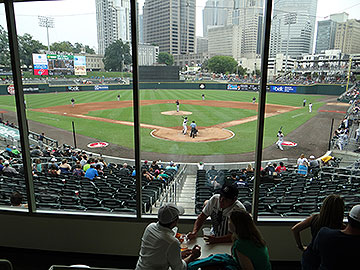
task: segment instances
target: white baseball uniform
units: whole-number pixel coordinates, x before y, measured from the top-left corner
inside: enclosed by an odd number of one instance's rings
[[[183,132],[182,130],[183,134],[185,134],[187,133],[187,125],[188,119],[185,119],[184,117],[183,126]]]

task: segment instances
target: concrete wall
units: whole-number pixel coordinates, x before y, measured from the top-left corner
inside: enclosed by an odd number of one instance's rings
[[[35,217],[18,213],[12,213],[0,212],[0,216],[1,246],[56,251],[60,251],[114,255],[137,256],[141,242],[141,238],[144,228],[154,219],[146,219],[142,221],[138,221],[135,219],[126,219],[103,217],[92,218],[90,217],[70,217],[58,215],[39,215]],[[301,253],[297,248],[290,229],[294,222],[275,222],[270,223],[261,223],[259,227],[268,245],[271,260],[278,261],[299,261],[301,257]],[[179,227],[179,232],[185,233],[191,231],[195,218],[183,217]],[[310,232],[306,231],[303,236],[303,241],[306,245],[310,238]]]

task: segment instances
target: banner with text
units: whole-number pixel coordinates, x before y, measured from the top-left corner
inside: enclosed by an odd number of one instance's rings
[[[34,75],[48,75],[48,65],[47,58],[46,54],[33,54],[33,65]]]
[[[271,85],[270,88],[270,92],[274,92],[291,93],[296,93],[296,86],[277,86]]]

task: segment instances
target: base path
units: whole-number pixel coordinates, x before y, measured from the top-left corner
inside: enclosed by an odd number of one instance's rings
[[[226,128],[257,120],[257,116],[252,116],[241,119],[223,123],[207,127],[197,127],[198,131],[198,135],[194,138],[189,137],[190,128],[188,125],[188,135],[182,134],[182,126],[172,127],[165,127],[154,125],[141,123],[139,127],[143,128],[152,129],[151,136],[161,139],[182,142],[207,142],[225,140],[232,138],[235,134]],[[62,115],[79,118],[118,124],[133,126],[134,122],[116,120],[86,115],[91,111],[115,109],[130,107],[133,105],[133,101],[110,101],[108,102],[89,103],[77,104],[73,107],[69,105],[49,107],[45,108],[33,109],[33,111]],[[257,111],[259,105],[248,102],[228,101],[218,101],[208,100],[204,101],[196,100],[179,100],[181,109],[181,104],[185,104],[201,106],[216,107],[222,107],[244,109]],[[300,108],[298,107],[280,105],[267,104],[265,117],[269,117],[295,110]],[[143,100],[139,102],[141,106],[160,104],[172,104],[176,107],[175,100]],[[162,114],[175,115],[187,115],[192,113],[179,110],[181,112],[172,111],[162,112]]]

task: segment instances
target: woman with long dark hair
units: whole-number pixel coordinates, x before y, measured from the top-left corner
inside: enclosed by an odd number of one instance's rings
[[[311,249],[311,242],[308,247],[304,246],[301,241],[300,232],[310,227],[311,231],[312,238],[312,242],[315,238],[319,230],[323,227],[327,227],[333,229],[340,229],[344,227],[343,221],[344,215],[344,202],[342,198],[338,195],[332,194],[325,198],[321,207],[319,214],[314,214],[302,221],[297,224],[291,228],[298,247],[301,251],[304,251],[302,258],[302,270],[312,269],[311,265],[312,265],[313,260],[317,260],[317,258],[311,257],[311,252],[307,252]]]

